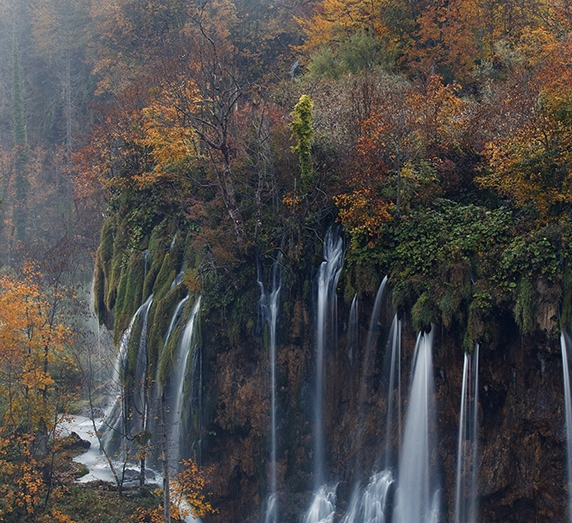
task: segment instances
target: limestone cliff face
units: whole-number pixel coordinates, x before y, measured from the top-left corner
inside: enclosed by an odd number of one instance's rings
[[[562,370],[559,340],[542,336],[522,338],[509,316],[502,323],[507,330],[495,346],[480,347],[479,448],[480,474],[478,489],[481,522],[567,521],[567,505]],[[211,392],[214,402],[213,432],[207,461],[215,464],[216,503],[221,511],[212,521],[256,521],[265,497],[267,482],[269,423],[268,358],[261,347],[254,358],[252,348],[238,347],[216,358]],[[387,393],[383,387],[384,343],[379,342],[372,369],[362,369],[363,349],[348,358],[343,316],[348,309],[340,302],[338,346],[327,353],[326,423],[328,464],[332,480],[338,482],[338,511],[341,515],[349,502],[354,478],[358,475],[366,479],[379,463],[386,436]],[[279,483],[282,521],[297,521],[308,507],[312,485],[312,454],[313,336],[311,307],[298,303],[289,319],[282,316],[279,347]],[[449,522],[453,515],[458,426],[463,362],[463,353],[454,335],[436,327],[434,357],[437,404],[439,453],[433,465],[440,469],[443,488],[443,509]],[[415,337],[405,321],[403,344],[403,398],[405,402]],[[365,374],[367,392],[360,402],[360,383]],[[361,340],[367,336],[367,320],[361,327]],[[364,315],[367,319],[367,305],[364,300]]]
[[[145,297],[152,292],[155,297],[149,315],[149,379],[169,382],[167,361],[174,350],[165,344],[165,333],[177,304],[186,293],[204,296],[199,315],[201,358],[201,406],[185,414],[185,456],[194,456],[204,465],[212,465],[212,503],[220,512],[207,518],[208,523],[241,523],[258,521],[268,493],[270,422],[270,402],[268,336],[258,314],[259,291],[255,259],[240,266],[241,276],[196,287],[196,254],[190,253],[188,235],[175,231],[167,223],[129,251],[118,226],[108,225],[96,268],[96,292],[101,320],[122,330]],[[480,523],[536,521],[567,522],[567,505],[562,373],[559,339],[542,331],[522,338],[510,312],[500,315],[491,325],[490,344],[481,346],[479,400],[479,442],[480,476],[478,484]],[[375,297],[364,293],[359,297],[358,343],[350,339],[349,302],[344,301],[345,283],[343,276],[338,289],[337,321],[331,343],[325,349],[324,415],[327,477],[338,483],[338,514],[344,514],[356,479],[365,480],[382,465],[388,403],[386,364],[387,338],[394,313],[387,299],[375,324],[380,336],[367,358],[365,347]],[[286,258],[277,329],[277,472],[281,523],[298,521],[310,503],[313,471],[313,402],[315,390],[315,289],[317,264],[290,266]],[[442,479],[444,521],[452,521],[460,398],[463,362],[462,335],[458,327],[435,325],[434,374],[437,406],[439,452],[432,460]],[[401,411],[404,415],[416,334],[405,311],[402,315]],[[181,284],[172,285],[182,268],[185,275]],[[389,438],[397,449],[397,428]],[[181,334],[178,326],[171,338]],[[162,368],[165,375],[154,374]]]

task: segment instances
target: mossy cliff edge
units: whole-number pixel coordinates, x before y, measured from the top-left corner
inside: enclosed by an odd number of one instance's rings
[[[506,209],[491,210],[444,200],[384,227],[376,242],[362,242],[357,235],[347,235],[344,267],[337,290],[336,343],[326,348],[324,414],[327,468],[337,481],[340,510],[350,497],[354,477],[373,471],[383,441],[387,396],[382,386],[386,337],[394,310],[403,321],[403,377],[407,381],[417,331],[433,327],[435,334],[435,378],[438,409],[439,456],[434,457],[443,477],[445,513],[452,512],[463,353],[479,342],[481,349],[479,405],[480,476],[478,488],[482,521],[499,522],[534,520],[566,521],[567,508],[562,377],[559,332],[570,323],[569,229],[565,223],[550,224],[532,232],[516,230],[514,216]],[[148,386],[167,385],[176,364],[176,345],[182,329],[182,320],[165,340],[176,307],[188,293],[180,318],[187,318],[196,299],[201,296],[197,339],[202,351],[201,408],[184,414],[187,443],[182,456],[193,456],[206,465],[213,465],[212,503],[220,510],[207,521],[234,522],[256,521],[268,493],[270,410],[268,334],[259,314],[260,285],[270,283],[272,267],[282,252],[282,283],[277,330],[278,481],[282,521],[296,521],[308,507],[312,484],[312,402],[315,367],[315,302],[317,269],[322,260],[322,232],[305,232],[297,249],[287,248],[289,242],[269,242],[245,256],[237,255],[228,236],[211,243],[199,226],[176,209],[144,206],[132,201],[116,207],[104,222],[95,271],[95,302],[100,321],[112,329],[117,343],[140,305],[153,293],[148,319],[147,364]],[[370,369],[363,369],[364,351],[375,294],[383,275],[388,274],[392,290],[378,321],[380,335]],[[359,302],[358,344],[354,347],[348,337],[349,309],[355,294]],[[128,347],[126,381],[134,365],[136,342]],[[186,383],[186,398],[194,385]]]

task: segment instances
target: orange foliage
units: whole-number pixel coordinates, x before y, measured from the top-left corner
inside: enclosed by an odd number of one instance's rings
[[[60,291],[56,289],[47,290],[40,284],[41,276],[32,264],[26,264],[21,279],[6,275],[0,276],[0,394],[3,399],[3,417],[0,429],[0,511],[7,513],[23,508],[27,514],[34,514],[45,488],[41,461],[47,451],[48,439],[52,437],[60,416],[60,405],[54,399],[56,384],[50,372],[53,364],[61,365],[68,360],[63,351],[71,336],[70,330],[57,321],[58,315],[54,307],[61,297]]]
[[[208,485],[208,475],[212,473],[212,469],[200,469],[196,462],[192,458],[181,462],[182,468],[171,485],[171,499],[173,507],[172,514],[175,519],[183,519],[192,514],[194,518],[204,517],[208,514],[217,512],[207,500],[207,495],[204,491]]]
[[[492,189],[510,198],[516,206],[534,209],[538,214],[538,219],[542,222],[569,212],[569,208],[572,203],[572,98],[572,72],[569,65],[572,55],[572,42],[564,41],[551,52],[546,52],[544,59],[528,83],[516,86],[512,99],[522,99],[521,105],[511,104],[514,110],[518,108],[520,115],[511,131],[488,142],[485,151],[487,166],[477,181],[483,187]]]
[[[460,149],[469,125],[467,114],[470,104],[457,96],[458,85],[444,86],[440,77],[433,74],[424,85],[414,86],[410,84],[396,85],[389,89],[380,100],[375,109],[375,113],[363,122],[361,135],[356,148],[357,156],[354,170],[346,180],[349,190],[334,197],[334,201],[338,207],[341,221],[350,230],[366,232],[369,236],[375,234],[381,224],[391,220],[393,216],[422,198],[426,199],[436,194],[438,180],[438,171],[443,178],[447,171],[441,167],[448,161],[448,156]]]

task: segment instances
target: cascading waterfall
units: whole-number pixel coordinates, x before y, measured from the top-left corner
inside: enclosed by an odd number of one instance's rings
[[[479,345],[477,344],[471,354],[465,353],[464,358],[458,440],[454,523],[477,523],[477,502],[476,491],[478,467],[478,375]]]
[[[357,293],[353,299],[351,305],[348,323],[347,344],[347,356],[350,364],[353,364],[355,354],[356,356],[359,344],[358,325],[358,304]]]
[[[391,437],[393,429],[393,411],[394,395],[397,394],[398,412],[398,419],[400,419],[400,407],[401,403],[400,392],[400,361],[401,323],[395,314],[392,324],[387,347],[390,355],[390,374],[388,392],[388,404],[385,431],[386,435],[385,445],[382,450],[385,457],[385,466],[383,470],[372,475],[368,485],[361,490],[358,483],[353,492],[348,511],[342,523],[385,523],[387,516],[387,507],[388,495],[391,485],[395,482],[392,470],[392,450]],[[384,279],[376,298],[376,303],[378,310],[386,279]],[[370,332],[375,317],[372,313],[370,324]],[[374,312],[379,313],[374,305]],[[398,440],[400,437],[400,430],[398,430]]]
[[[335,513],[337,484],[332,487],[323,484],[315,493],[310,507],[303,519],[303,523],[333,523]]]
[[[354,496],[350,505],[348,512],[341,523],[386,523],[387,500],[389,491],[394,480],[390,470],[386,470],[372,475],[368,485],[359,496]]]
[[[181,426],[183,422],[183,403],[185,379],[187,375],[187,364],[189,355],[193,349],[193,340],[195,332],[196,321],[200,310],[201,297],[199,297],[196,302],[189,318],[184,328],[178,344],[176,357],[171,382],[171,386],[172,394],[169,402],[168,425],[170,432],[169,437],[171,453],[169,457],[170,463],[176,466],[179,462],[181,458]]]
[[[144,273],[143,282],[146,278],[148,273],[150,257],[150,251],[147,249],[145,249],[144,252]]]
[[[380,333],[379,324],[380,314],[382,301],[387,283],[387,276],[385,276],[379,286],[374,303],[369,325],[368,334],[366,340],[362,368],[362,372],[358,400],[358,430],[356,438],[356,445],[359,453],[362,441],[363,423],[360,421],[364,418],[363,409],[363,405],[368,395],[368,388],[372,367],[372,359],[374,355]]]
[[[386,438],[384,451],[385,457],[385,469],[387,470],[394,465],[394,453],[392,447],[392,439],[394,423],[394,409],[395,395],[397,400],[397,419],[398,425],[397,442],[401,442],[401,336],[401,322],[395,314],[390,331],[388,346],[391,345],[391,357],[389,365],[390,371],[388,393],[388,400],[386,424]],[[395,454],[399,455],[399,447]]]
[[[176,287],[182,283],[184,274],[184,269],[181,269],[177,275],[175,277],[172,283],[171,282],[170,290],[174,289]]]
[[[323,261],[319,267],[316,325],[316,389],[314,403],[314,499],[304,518],[304,523],[326,523],[333,520],[335,509],[335,493],[336,487],[329,487],[324,485],[325,454],[324,450],[325,444],[323,410],[324,388],[324,355],[326,347],[333,339],[333,331],[337,322],[336,313],[336,288],[343,264],[344,247],[343,240],[336,228],[329,228],[326,234],[323,249]]]
[[[165,337],[164,342],[164,346],[166,346],[170,338],[173,331],[177,325],[180,319],[183,307],[189,298],[188,294],[177,304],[174,311],[167,331]]]
[[[130,413],[130,417],[133,422],[133,426],[130,431],[132,435],[147,429],[149,414],[149,404],[147,380],[148,364],[147,351],[148,329],[148,315],[153,299],[153,294],[147,300],[141,314],[142,322],[141,332],[138,345],[134,381],[136,389],[133,395],[133,408],[134,412]]]
[[[259,285],[261,292],[260,305],[264,321],[268,326],[269,337],[270,367],[271,418],[270,474],[269,497],[267,501],[266,512],[264,520],[267,523],[278,523],[277,474],[277,439],[276,428],[277,418],[276,395],[276,333],[279,303],[279,297],[281,289],[281,254],[273,265],[272,274],[272,289],[269,295],[266,292],[263,283],[259,280]]]
[[[314,439],[314,458],[315,484],[316,490],[321,487],[324,481],[324,472],[325,464],[324,449],[325,445],[323,412],[324,382],[323,378],[325,365],[324,356],[326,345],[332,339],[328,336],[336,324],[336,296],[335,291],[343,264],[343,240],[339,233],[330,227],[324,241],[323,254],[324,260],[320,266],[318,278],[317,328],[316,339],[316,393],[314,411],[315,434]]]
[[[142,313],[146,317],[152,302],[153,296],[151,295],[136,311],[121,338],[117,356],[112,373],[112,385],[113,389],[110,395],[115,397],[115,401],[111,407],[106,413],[103,422],[102,427],[104,431],[102,438],[102,444],[107,451],[111,454],[115,453],[118,449],[121,441],[125,436],[124,432],[126,419],[123,383],[128,348],[131,338],[131,334],[136,321]]]
[[[415,348],[413,377],[405,424],[404,437],[400,455],[393,523],[437,523],[440,517],[439,506],[440,502],[439,498],[440,492],[437,475],[432,461],[436,458],[437,448],[433,432],[435,428],[435,407],[434,403],[432,353],[433,337],[432,333],[419,334]]]
[[[568,348],[571,344],[570,336],[563,332],[561,334],[561,347],[563,367],[564,396],[565,404],[565,414],[566,432],[567,438],[566,442],[567,458],[567,473],[568,495],[568,520],[572,523],[572,397],[570,381]]]
[[[357,411],[356,456],[360,456],[363,434],[363,422],[365,415],[363,411],[363,407],[368,393],[369,378],[372,366],[372,357],[376,347],[379,336],[379,319],[383,295],[387,284],[387,276],[385,276],[379,285],[370,319],[369,328],[365,346],[362,368],[362,374],[359,387]],[[355,521],[364,502],[365,491],[361,490],[361,479],[358,463],[358,473],[355,479],[355,483],[350,504],[350,510],[344,521],[351,523]]]

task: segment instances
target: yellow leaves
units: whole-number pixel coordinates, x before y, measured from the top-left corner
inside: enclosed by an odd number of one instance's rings
[[[192,160],[198,156],[198,139],[193,129],[184,122],[176,94],[168,90],[162,90],[142,112],[143,117],[142,130],[143,137],[135,142],[141,146],[149,149],[154,162],[154,166],[152,176],[168,176],[171,171],[187,160]],[[198,96],[197,91],[192,83],[188,82],[182,89],[181,95],[187,100],[196,100]],[[151,173],[141,173],[138,178],[143,185],[148,181]]]
[[[130,520],[133,523],[163,523],[164,521],[163,511],[161,507],[157,507],[152,509],[142,508],[144,507],[138,507]]]
[[[361,0],[323,0],[317,6],[313,16],[307,19],[297,17],[296,20],[308,37],[301,49],[308,51],[312,51],[330,42],[338,42],[362,31],[369,31],[378,34],[384,33],[387,28],[382,25],[382,18],[378,14],[383,11],[386,2],[382,0],[375,0],[371,1]]]
[[[381,225],[392,220],[395,207],[395,203],[376,195],[372,188],[355,189],[351,193],[341,194],[333,197],[334,202],[338,208],[340,220],[347,229],[351,232],[363,232],[370,236],[375,235]]]
[[[65,514],[54,508],[50,510],[50,512],[46,521],[50,521],[56,523],[75,523],[75,520],[73,519],[69,516]]]
[[[539,222],[544,222],[551,218],[564,212],[563,205],[572,204],[572,174],[570,168],[572,161],[572,130],[567,99],[561,95],[560,89],[552,90],[549,85],[541,94],[544,101],[532,108],[526,118],[509,134],[488,143],[484,151],[487,162],[487,166],[476,180],[481,187],[494,190],[511,199],[516,206],[536,210]]]
[[[212,469],[200,469],[194,460],[190,459],[181,462],[183,468],[177,475],[176,479],[171,484],[171,499],[173,503],[173,515],[179,519],[183,519],[191,514],[196,518],[203,518],[208,514],[217,512],[207,500],[205,489],[208,484],[208,474],[212,473]]]

